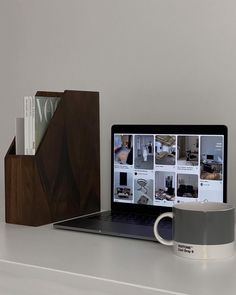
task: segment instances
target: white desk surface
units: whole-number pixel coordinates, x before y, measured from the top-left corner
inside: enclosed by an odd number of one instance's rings
[[[112,237],[54,229],[50,225],[36,228],[0,223],[0,294],[32,294],[33,289],[35,295],[42,294],[108,294],[135,294],[150,295],[155,294],[159,295],[168,294],[194,294],[199,295],[236,294],[236,256],[225,260],[205,261],[190,260],[177,257],[172,253],[171,248],[152,242]]]

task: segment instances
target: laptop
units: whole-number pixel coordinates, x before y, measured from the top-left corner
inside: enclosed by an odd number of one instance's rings
[[[111,129],[111,210],[96,213],[56,223],[55,228],[100,234],[150,240],[155,240],[153,233],[153,225],[158,215],[167,211],[171,211],[174,204],[186,202],[226,202],[227,174],[227,127],[223,125],[114,125]],[[159,229],[163,238],[170,239],[172,234],[170,219],[163,219]]]

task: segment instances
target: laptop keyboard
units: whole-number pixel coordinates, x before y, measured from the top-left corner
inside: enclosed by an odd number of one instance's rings
[[[156,219],[156,216],[142,215],[141,214],[129,213],[125,214],[123,213],[105,212],[100,215],[97,215],[89,217],[89,219],[109,222],[115,222],[128,224],[143,225],[149,226],[153,226]]]

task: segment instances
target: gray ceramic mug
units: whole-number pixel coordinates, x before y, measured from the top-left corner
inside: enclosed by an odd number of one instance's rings
[[[234,238],[235,233],[234,228],[234,207],[225,203],[216,203],[210,202],[202,203],[190,202],[188,203],[184,203],[178,204],[173,207],[173,212],[167,212],[160,215],[155,222],[154,227],[154,234],[157,240],[164,245],[173,246],[174,253],[182,257],[198,259],[225,258],[234,255]],[[173,219],[172,226],[173,240],[165,240],[159,235],[158,228],[159,221],[165,217],[169,217]]]

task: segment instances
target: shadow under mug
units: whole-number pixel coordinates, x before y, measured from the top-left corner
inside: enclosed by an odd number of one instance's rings
[[[234,255],[234,245],[235,233],[234,226],[235,222],[234,217],[234,207],[225,203],[208,202],[204,203],[188,202],[174,205],[173,212],[167,212],[160,215],[156,220],[154,224],[154,234],[157,240],[161,243],[168,246],[173,246],[174,253],[179,256],[187,258],[200,259],[212,259],[225,258]],[[167,240],[161,237],[158,231],[158,224],[165,217],[172,218],[172,228],[173,240]]]

